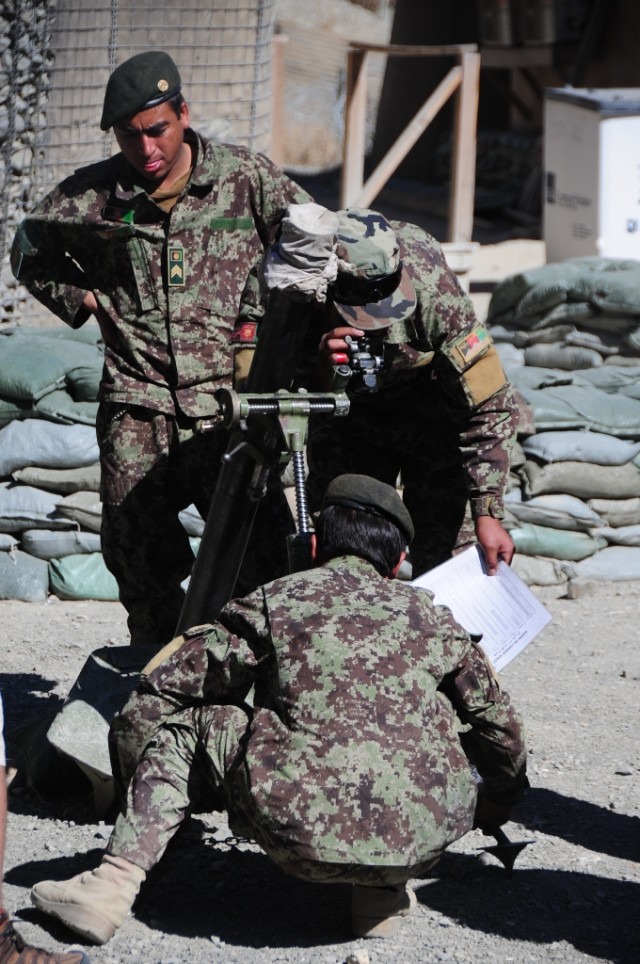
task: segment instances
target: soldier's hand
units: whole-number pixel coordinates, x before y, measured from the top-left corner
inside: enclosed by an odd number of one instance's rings
[[[349,358],[348,353],[348,344],[345,340],[347,336],[354,338],[360,338],[365,334],[362,330],[350,327],[337,327],[323,334],[319,344],[319,355],[321,362],[331,365],[343,364],[348,362]]]
[[[497,571],[498,563],[501,559],[509,566],[515,552],[515,546],[508,532],[504,529],[499,520],[489,516],[480,516],[475,519],[475,529],[477,540],[483,550],[488,574],[493,576]]]
[[[83,307],[91,314],[95,317],[99,325],[103,341],[108,345],[112,347],[117,347],[119,343],[117,331],[113,322],[108,313],[99,304],[93,291],[87,291],[83,300]]]
[[[486,799],[484,795],[480,793],[477,800],[474,821],[474,828],[479,828],[486,834],[491,834],[492,831],[508,822],[510,818],[512,807],[494,803]]]

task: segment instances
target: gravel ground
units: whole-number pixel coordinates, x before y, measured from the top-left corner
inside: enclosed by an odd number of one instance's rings
[[[640,583],[595,584],[573,600],[560,587],[534,590],[554,617],[544,631],[503,673],[503,683],[520,705],[527,723],[531,789],[506,830],[511,839],[534,841],[519,857],[512,878],[482,847],[494,842],[475,831],[457,843],[426,878],[413,881],[419,909],[390,941],[353,940],[349,932],[349,888],[306,884],[286,876],[252,844],[233,839],[219,814],[197,816],[146,884],[134,912],[109,945],[88,949],[93,963],[108,964],[133,960],[145,964],[225,962],[312,964],[427,962],[639,962],[638,930],[640,833],[637,747],[639,656],[636,625]],[[10,727],[53,709],[67,693],[91,651],[110,642],[118,646],[127,642],[123,609],[115,603],[63,602],[53,599],[46,606],[0,601],[0,684]],[[56,950],[72,944],[74,935],[30,907],[29,889],[38,879],[68,877],[96,864],[111,827],[95,817],[91,794],[76,792],[45,799],[14,784],[11,789],[4,897],[25,939]]]

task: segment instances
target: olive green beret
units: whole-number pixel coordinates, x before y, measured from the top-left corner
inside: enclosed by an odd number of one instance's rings
[[[107,130],[120,120],[127,118],[141,111],[158,105],[172,98],[181,91],[181,80],[179,72],[171,57],[162,51],[149,51],[135,55],[118,66],[110,76],[106,88],[101,122],[100,126],[102,130]]]
[[[343,505],[382,516],[395,524],[406,537],[408,543],[412,542],[414,535],[414,528],[410,514],[397,491],[394,487],[366,475],[352,474],[344,474],[335,478],[328,486],[323,497],[322,508],[331,505]]]

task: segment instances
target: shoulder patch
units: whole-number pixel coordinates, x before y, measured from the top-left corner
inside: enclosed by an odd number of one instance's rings
[[[487,330],[484,325],[480,324],[475,326],[472,331],[456,339],[450,347],[450,353],[462,370],[466,368],[477,358],[489,349],[492,344],[492,340]]]

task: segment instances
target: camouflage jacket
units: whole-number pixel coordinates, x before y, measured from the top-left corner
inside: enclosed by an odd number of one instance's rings
[[[232,600],[223,610],[218,624],[191,629],[181,648],[143,679],[141,708],[164,702],[167,713],[186,704],[235,702],[255,684],[253,717],[233,799],[258,842],[282,865],[293,859],[390,867],[411,867],[430,859],[472,827],[476,790],[468,755],[482,775],[488,798],[508,804],[518,801],[526,780],[523,736],[519,717],[482,654],[446,608],[434,606],[430,593],[381,577],[369,563],[354,557],[339,557],[316,569],[279,579],[242,600]],[[467,727],[464,752],[460,732]]]
[[[86,292],[91,289],[112,323],[104,338],[107,343],[101,399],[173,412],[176,406],[188,416],[200,417],[216,411],[213,392],[230,382],[232,367],[231,337],[239,315],[241,298],[245,289],[242,317],[257,321],[261,313],[256,285],[244,288],[250,270],[273,238],[271,232],[289,203],[309,201],[308,195],[263,157],[236,146],[212,144],[191,130],[186,133],[197,154],[189,183],[170,213],[164,213],[131,178],[131,170],[121,154],[78,170],[52,191],[20,225],[12,249],[12,271],[31,293],[64,321],[76,328],[88,317],[81,305]]]
[[[350,420],[357,428],[353,434],[362,434],[362,425],[378,422],[378,413],[396,413],[397,428],[392,444],[402,452],[412,445],[414,422],[440,425],[442,420],[453,421],[452,435],[457,437],[466,476],[472,516],[491,515],[500,519],[504,514],[503,500],[517,433],[517,409],[514,397],[489,333],[476,317],[472,303],[447,264],[440,244],[420,227],[404,222],[390,221],[399,242],[401,258],[416,293],[416,310],[409,319],[396,320],[377,341],[371,335],[371,351],[383,358],[383,370],[377,375],[378,388],[376,392],[358,391],[359,381],[353,378],[347,390],[351,398]],[[316,363],[318,345],[323,330],[347,324],[348,306],[342,305],[343,319],[318,311],[316,323],[310,327],[298,376],[301,383],[312,377],[308,372]]]
[[[453,271],[447,265],[441,246],[429,235],[416,226],[401,222],[391,222],[399,238],[402,258],[417,295],[417,309],[410,321],[393,325],[386,333],[385,341],[392,371],[408,377],[427,366],[458,426],[460,448],[467,477],[472,516],[487,514],[501,519],[504,513],[503,498],[517,432],[515,400],[491,338],[483,324],[478,322],[470,299],[462,290]]]

